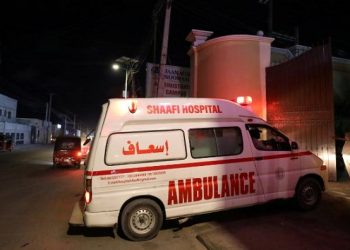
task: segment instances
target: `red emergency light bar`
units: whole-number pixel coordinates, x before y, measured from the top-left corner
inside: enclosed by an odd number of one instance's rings
[[[250,96],[238,96],[236,100],[236,102],[242,106],[247,106],[251,104],[252,104],[252,97]]]
[[[236,100],[237,103],[242,106],[247,106],[253,103],[253,98],[250,96],[238,96]]]

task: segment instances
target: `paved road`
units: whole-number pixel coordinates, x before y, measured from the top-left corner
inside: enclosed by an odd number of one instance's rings
[[[12,153],[0,153],[0,249],[184,249],[294,249],[350,249],[350,183],[332,183],[329,191],[324,194],[322,204],[314,211],[305,213],[294,210],[290,201],[279,201],[259,206],[195,217],[180,227],[175,221],[166,222],[160,233],[155,239],[145,242],[131,242],[113,234],[111,229],[82,229],[73,231],[69,230],[67,225],[74,203],[81,196],[82,184],[82,170],[65,168],[57,169],[51,168],[52,146],[39,146],[18,148]]]
[[[157,238],[151,241],[134,243],[123,239],[118,236],[114,237],[113,230],[109,229],[78,230],[68,231],[68,223],[74,203],[81,196],[83,171],[72,168],[52,168],[52,146],[19,147],[12,153],[0,153],[0,199],[1,203],[0,210],[0,249],[129,249],[164,249],[165,245],[169,249],[206,249],[198,240],[190,227],[180,231],[174,222],[167,223]]]

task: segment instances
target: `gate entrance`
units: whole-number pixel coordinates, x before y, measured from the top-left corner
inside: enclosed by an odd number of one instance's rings
[[[332,76],[332,65],[331,46],[328,44],[322,46],[316,47],[298,57],[279,65],[267,68],[266,75],[267,121],[285,133],[291,138],[299,142],[299,147],[311,151],[320,157],[328,167],[329,175],[329,180],[336,181],[337,177],[336,170],[336,162],[334,116],[334,110]]]

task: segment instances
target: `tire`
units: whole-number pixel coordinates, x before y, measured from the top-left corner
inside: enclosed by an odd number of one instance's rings
[[[163,215],[162,211],[159,206],[155,201],[148,199],[138,199],[128,203],[122,212],[121,217],[121,229],[125,236],[130,240],[134,241],[138,241],[149,240],[155,237],[158,233],[163,223]]]
[[[301,180],[301,181],[298,186],[296,192],[296,200],[298,208],[305,211],[314,209],[318,204],[321,199],[322,194],[320,185],[316,179],[312,178],[308,178]]]

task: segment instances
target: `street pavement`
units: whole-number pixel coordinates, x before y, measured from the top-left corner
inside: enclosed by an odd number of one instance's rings
[[[307,212],[302,212],[294,209],[292,201],[274,201],[266,204],[245,208],[233,209],[228,211],[197,216],[180,225],[175,221],[166,221],[158,236],[150,241],[142,242],[132,242],[127,240],[120,235],[113,235],[113,231],[109,229],[92,229],[82,228],[75,231],[67,230],[67,223],[75,201],[81,196],[83,170],[69,169],[55,169],[51,168],[52,160],[52,145],[17,145],[13,152],[0,152],[0,198],[1,202],[0,211],[0,249],[133,249],[189,249],[193,250],[209,249],[213,250],[222,249],[276,249],[280,250],[309,249],[325,250],[336,249],[350,249],[350,181],[330,182],[321,202],[315,210]]]
[[[227,249],[303,249],[350,249],[350,180],[340,182],[329,182],[328,189],[323,195],[323,200],[316,210],[305,212],[291,211],[290,208],[291,203],[283,201],[275,201],[268,204],[237,210],[238,214],[243,213],[245,218],[236,217],[238,219],[222,220],[219,219],[220,223],[207,228],[207,232],[202,232],[197,235],[197,239],[208,249],[212,250]],[[284,210],[290,216],[275,217],[274,213],[283,213]],[[294,219],[300,221],[295,223]],[[327,202],[330,200],[331,206]],[[252,215],[255,219],[251,220]],[[223,218],[226,212],[223,212]],[[230,214],[235,212],[229,211]]]
[[[327,193],[333,194],[334,195],[338,197],[341,197],[345,199],[350,201],[350,181],[348,180],[344,181],[338,182],[329,182],[329,187],[328,185]]]

